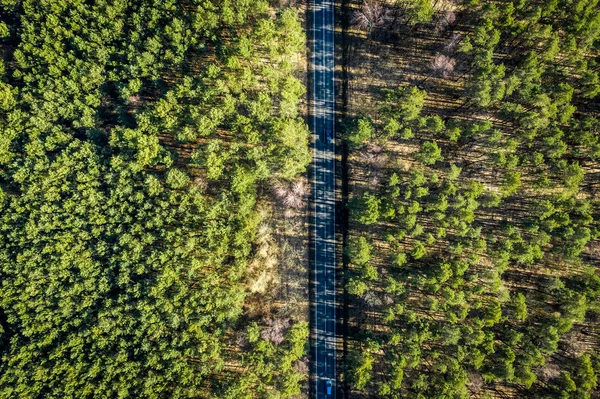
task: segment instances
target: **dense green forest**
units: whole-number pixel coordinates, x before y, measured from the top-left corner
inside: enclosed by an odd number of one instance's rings
[[[260,218],[255,206],[261,187],[270,180],[287,181],[302,173],[310,159],[307,128],[297,109],[305,89],[297,74],[306,43],[297,10],[271,7],[267,1],[229,0],[0,0],[0,397],[5,398],[263,398],[283,398],[298,394],[306,373],[297,366],[306,349],[308,326],[304,321],[290,325],[281,340],[270,340],[262,321],[246,318],[243,311],[247,290],[246,274]]]
[[[355,1],[350,9],[350,35],[363,35],[349,39],[349,117],[345,125],[345,141],[349,151],[350,192],[349,196],[350,232],[344,255],[348,266],[344,283],[350,299],[349,341],[345,375],[353,397],[403,398],[599,398],[600,355],[600,96],[600,8],[597,0],[468,0],[459,2]],[[354,87],[378,73],[381,77],[375,94],[367,81],[363,93]],[[375,56],[372,69],[362,66]]]

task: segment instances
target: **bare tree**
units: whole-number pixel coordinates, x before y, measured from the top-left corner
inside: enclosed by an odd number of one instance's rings
[[[194,185],[199,188],[201,192],[205,192],[206,191],[208,187],[208,183],[206,179],[202,177],[196,177],[194,180]]]
[[[446,10],[448,11],[444,11],[438,20],[436,24],[436,30],[438,34],[442,32],[447,29],[447,27],[451,25],[455,22],[456,18],[456,16],[454,12],[450,10]]]
[[[236,334],[236,343],[239,347],[243,348],[248,344],[248,340],[247,340],[245,335],[244,332],[240,331],[239,330]]]
[[[367,163],[370,167],[378,168],[383,166],[387,160],[387,156],[383,151],[383,147],[379,145],[370,143],[365,146],[364,150],[358,154],[366,164]]]
[[[130,96],[128,99],[129,104],[133,105],[131,106],[136,106],[140,103],[141,99],[139,94],[137,94]]]
[[[600,259],[600,241],[592,241],[589,245],[589,251],[591,255],[595,258]]]
[[[587,348],[586,343],[581,341],[579,336],[573,331],[568,332],[563,338],[567,345],[567,349],[566,352],[568,356],[575,357],[580,357],[584,353]]]
[[[484,381],[482,377],[479,373],[470,373],[468,376],[468,381],[467,385],[470,391],[475,394],[479,393],[482,389],[484,385]]]
[[[276,320],[267,320],[266,323],[268,327],[261,332],[261,338],[272,342],[277,345],[281,344],[285,339],[285,334],[290,324],[288,320],[274,319]]]
[[[382,1],[375,0],[365,0],[360,9],[355,12],[351,20],[352,25],[362,30],[366,30],[369,34],[376,28],[384,26],[389,18],[389,10]]]
[[[310,371],[309,366],[309,361],[307,357],[304,357],[300,359],[297,364],[297,371],[304,375],[308,375],[309,371]]]
[[[553,363],[548,363],[542,367],[539,373],[539,375],[543,381],[547,382],[548,381],[552,379],[558,378],[561,374],[561,372],[560,368],[557,364]]]
[[[437,74],[445,78],[453,71],[456,63],[456,60],[440,53],[437,53],[432,59],[430,64],[430,68]]]
[[[287,217],[292,217],[297,215],[296,209],[297,210],[305,206],[305,202],[308,186],[305,179],[300,179],[292,183],[284,182],[277,183],[274,189],[275,196],[280,199],[282,203],[286,208],[284,215]]]
[[[364,163],[368,166],[368,172],[370,177],[369,184],[374,187],[379,185],[381,181],[382,168],[387,164],[389,156],[384,152],[384,148],[382,146],[375,144],[367,144],[364,149],[364,150],[359,153],[359,156]]]
[[[462,39],[463,38],[461,34],[457,33],[453,33],[449,40],[446,42],[443,48],[443,52],[450,54],[454,53],[459,43]]]
[[[379,297],[372,291],[367,291],[369,292],[365,293],[364,298],[363,298],[366,305],[372,308],[378,307],[383,305],[383,303]]]

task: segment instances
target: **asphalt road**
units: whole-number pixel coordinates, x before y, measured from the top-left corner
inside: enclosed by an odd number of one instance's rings
[[[314,357],[313,361],[315,398],[320,399],[336,398],[337,389],[336,378],[336,298],[335,233],[336,220],[335,199],[335,128],[334,45],[334,0],[313,0],[313,22],[312,26],[313,40],[313,132],[315,136],[313,165],[314,177],[314,313],[313,326],[315,335],[314,344]],[[331,395],[327,395],[326,381],[331,381]]]

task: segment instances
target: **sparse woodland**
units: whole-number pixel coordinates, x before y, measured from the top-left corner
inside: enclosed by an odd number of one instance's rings
[[[348,266],[344,283],[350,299],[349,348],[344,376],[351,389],[351,397],[404,398],[599,398],[600,352],[600,86],[600,10],[598,0],[400,1],[350,1],[348,20],[348,115],[343,132],[348,151],[350,232],[344,255]]]
[[[270,7],[267,1],[227,0],[95,0],[0,0],[0,398],[285,398],[298,394],[307,370],[298,360],[305,355],[309,326],[303,321],[272,325],[244,314],[244,303],[249,294],[248,265],[255,256],[261,216],[256,205],[263,185],[286,184],[304,171],[311,157],[308,147],[309,131],[297,109],[305,90],[298,72],[306,41],[297,10]]]

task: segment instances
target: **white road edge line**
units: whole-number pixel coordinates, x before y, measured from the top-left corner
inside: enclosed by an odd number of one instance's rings
[[[336,136],[335,123],[335,28],[335,5],[332,10],[331,21],[332,24],[331,29],[332,42],[331,59],[331,76],[333,81],[331,91],[331,106],[333,126],[332,127],[333,157],[333,214],[334,218],[333,225],[333,246],[334,250],[333,259],[333,309],[334,319],[333,323],[334,331],[334,341],[333,372],[336,377],[337,375],[337,332],[337,319],[336,284],[336,257],[335,253],[336,247],[336,207],[336,154],[335,150],[336,146],[335,138]],[[335,399],[337,395],[337,378],[335,378],[334,392],[333,395]]]
[[[317,196],[317,172],[315,160],[316,159],[317,149],[316,137],[314,138],[313,161],[313,171],[314,181],[313,185],[314,203],[314,224],[315,228],[314,261],[315,268],[314,273],[314,293],[316,299],[317,271],[316,265],[317,259],[317,247],[316,242],[317,236],[316,232],[317,210],[317,204],[316,200]],[[316,135],[316,84],[315,80],[316,75],[316,71],[315,67],[316,63],[316,31],[315,27],[316,15],[316,0],[313,0],[313,19],[312,23],[313,37],[312,49],[313,61],[313,134]],[[318,334],[316,326],[317,318],[317,303],[315,303],[315,313],[314,317],[315,327],[315,359],[314,363],[315,369],[315,398],[318,397],[318,346],[317,344]]]

